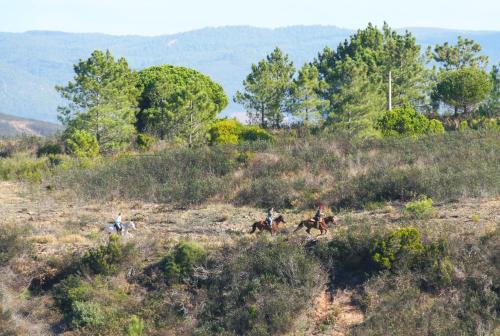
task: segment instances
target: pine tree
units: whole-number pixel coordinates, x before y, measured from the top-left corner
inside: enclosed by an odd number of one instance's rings
[[[127,61],[123,58],[115,60],[109,51],[94,51],[89,59],[80,61],[74,67],[75,74],[74,81],[70,82],[65,86],[59,86],[55,89],[60,92],[61,96],[69,101],[68,105],[59,107],[59,119],[66,127],[66,133],[68,137],[74,130],[82,130],[92,134],[96,139],[102,152],[106,152],[114,149],[130,141],[135,131],[134,125],[135,119],[135,114],[139,92],[137,88],[137,75],[128,66]]]

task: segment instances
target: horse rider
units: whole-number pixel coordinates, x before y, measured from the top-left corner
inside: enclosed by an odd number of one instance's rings
[[[116,217],[114,221],[114,225],[117,231],[117,232],[121,232],[123,228],[121,221],[121,212],[120,212],[117,217]]]
[[[323,213],[324,208],[324,204],[322,203],[320,203],[315,215],[313,218],[313,220],[319,228],[319,223],[321,222],[323,215],[324,217],[324,211]]]
[[[267,215],[266,220],[265,220],[268,225],[268,226],[272,228],[273,219],[273,215],[274,209],[272,206],[268,211]]]

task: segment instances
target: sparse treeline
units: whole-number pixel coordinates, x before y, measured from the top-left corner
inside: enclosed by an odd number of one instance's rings
[[[136,138],[141,144],[147,144],[152,141],[152,137],[180,142],[192,145],[199,142],[207,133],[207,128],[216,116],[227,106],[228,100],[221,86],[213,81],[207,76],[188,68],[167,65],[150,67],[137,72],[130,69],[124,57],[117,60],[108,52],[94,51],[89,59],[81,61],[74,66],[75,75],[74,80],[63,87],[56,88],[70,104],[59,108],[61,121],[66,127],[65,136],[68,149],[78,156],[91,156],[98,152],[105,153],[112,152],[129,144]]]
[[[493,65],[491,73],[487,72],[488,57],[481,55],[481,46],[471,40],[459,37],[456,45],[444,44],[429,48],[425,54],[410,32],[398,33],[386,24],[380,29],[370,24],[367,28],[359,30],[335,49],[327,47],[319,53],[315,59],[297,69],[286,54],[278,48],[258,63],[253,65],[249,74],[243,82],[243,90],[237,92],[233,99],[247,110],[249,121],[259,127],[242,125],[235,120],[217,120],[217,115],[227,106],[228,100],[222,87],[207,76],[191,69],[167,65],[155,66],[134,72],[123,58],[116,59],[108,52],[95,51],[88,60],[82,60],[74,66],[75,76],[73,81],[57,89],[69,103],[60,108],[60,119],[66,127],[64,136],[67,150],[79,157],[115,152],[133,143],[146,148],[159,139],[191,146],[209,142],[236,143],[246,140],[271,138],[264,129],[295,125],[345,132],[347,137],[360,137],[404,135],[416,136],[427,133],[442,133],[446,129],[456,129],[468,127],[498,127],[500,112],[500,84],[499,67]]]
[[[278,48],[252,68],[251,72],[243,82],[244,90],[235,95],[234,100],[246,107],[250,121],[258,123],[263,127],[280,127],[287,118],[293,122],[306,125],[321,124],[334,129],[342,129],[354,134],[363,136],[381,134],[380,122],[390,117],[402,119],[401,115],[410,108],[430,118],[440,118],[448,128],[458,128],[461,121],[465,121],[472,126],[476,117],[482,116],[492,118],[498,117],[499,105],[499,83],[498,67],[494,66],[490,75],[485,71],[489,59],[481,53],[480,45],[471,40],[459,37],[456,45],[444,44],[429,48],[425,54],[411,32],[397,33],[386,24],[380,29],[370,24],[367,28],[360,30],[338,46],[335,50],[327,47],[313,60],[297,71],[287,55]],[[390,77],[392,81],[392,94],[388,95]],[[390,108],[394,108],[396,112],[387,114]],[[420,118],[419,114],[411,113],[416,118]],[[436,131],[436,127],[431,127],[429,131]]]

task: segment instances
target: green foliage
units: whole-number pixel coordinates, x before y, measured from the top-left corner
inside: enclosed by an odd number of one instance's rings
[[[215,122],[209,132],[210,134],[211,143],[228,144],[236,144],[247,141],[267,141],[272,140],[272,136],[266,130],[254,125],[244,125],[240,123],[235,119],[223,119]]]
[[[99,304],[91,302],[87,302],[75,301],[73,304],[72,311],[73,317],[72,322],[72,326],[76,328],[83,327],[102,327],[105,323],[105,317],[103,314],[102,308]]]
[[[238,91],[233,100],[246,108],[248,116],[251,122],[260,124],[262,128],[271,127],[279,127],[283,119],[289,92],[292,85],[292,80],[295,70],[293,63],[289,60],[288,55],[284,54],[278,47],[271,54],[257,64],[252,64],[251,72],[243,82],[244,90],[243,92]]]
[[[492,83],[487,73],[483,70],[473,67],[464,67],[457,70],[453,70],[442,72],[439,76],[438,82],[435,89],[435,95],[439,100],[453,108],[456,117],[460,113],[466,116],[474,112],[479,105],[488,97],[492,89]]]
[[[433,120],[430,120],[428,128],[428,133],[435,134],[441,134],[445,133],[445,129],[443,123],[440,121],[436,119],[431,119]]]
[[[6,224],[0,224],[0,266],[6,265],[10,259],[19,254],[23,252],[28,252],[30,249],[30,245],[24,240],[22,236],[28,231],[28,228],[24,228],[19,226],[15,226]]]
[[[328,89],[322,91],[323,98],[331,101],[330,121],[352,134],[369,135],[374,135],[373,128],[375,121],[385,109],[387,105],[388,73],[392,72],[393,82],[393,106],[398,107],[408,104],[420,104],[425,100],[428,77],[420,51],[420,47],[411,33],[407,32],[400,34],[393,30],[385,23],[381,30],[371,24],[365,29],[359,30],[347,40],[339,45],[335,51],[326,47],[314,62],[319,71],[320,78],[328,84]]]
[[[49,169],[49,161],[46,157],[38,158],[27,157],[26,155],[16,155],[12,157],[0,160],[0,179],[5,180],[19,180],[37,183],[41,182],[43,176]]]
[[[430,218],[434,212],[433,207],[432,208],[433,203],[432,199],[425,196],[417,200],[409,202],[405,205],[405,212],[411,216],[409,217],[421,219]]]
[[[431,121],[425,116],[417,112],[410,106],[407,105],[400,108],[385,112],[377,121],[377,128],[380,129],[384,136],[394,136],[398,135],[419,136],[428,133],[444,133],[444,126],[437,120]]]
[[[150,150],[155,143],[156,142],[155,138],[147,134],[143,133],[138,133],[136,141],[137,145],[140,149],[145,151]]]
[[[178,283],[191,277],[193,274],[195,267],[200,264],[206,255],[206,252],[203,247],[193,242],[184,241],[175,246],[172,252],[163,259],[163,270],[167,280],[170,283]]]
[[[377,242],[372,251],[372,260],[382,269],[394,270],[397,267],[410,267],[414,266],[416,256],[417,257],[424,251],[424,247],[420,239],[420,232],[415,228],[402,228],[392,233],[386,238]]]
[[[492,68],[490,75],[492,83],[493,84],[491,93],[483,105],[481,105],[478,111],[481,116],[489,118],[500,118],[500,63],[497,67],[495,64]]]
[[[87,251],[82,259],[82,268],[86,270],[87,269],[96,274],[100,274],[107,275],[116,274],[119,265],[125,261],[130,254],[131,245],[123,245],[117,235],[111,235],[109,241],[106,245],[102,245],[97,248]]]
[[[53,293],[56,303],[64,315],[67,322],[73,330],[78,330],[91,334],[114,335],[118,334],[123,331],[124,325],[129,318],[125,311],[130,304],[128,296],[120,289],[114,288],[107,282],[105,278],[97,277],[93,278],[83,277],[76,275],[69,275],[54,287]]]
[[[237,144],[239,141],[243,126],[235,119],[223,119],[215,122],[213,124],[209,131],[210,135],[210,139],[211,143],[226,144]]]
[[[481,52],[481,46],[472,39],[462,38],[460,35],[456,45],[450,45],[447,41],[442,45],[435,45],[433,52],[430,46],[427,52],[429,57],[430,57],[436,62],[442,64],[445,70],[454,70],[469,67],[479,67],[484,68],[488,62],[488,56],[477,55]]]
[[[253,125],[249,125],[243,127],[240,134],[240,139],[243,141],[269,141],[273,140],[273,136],[268,132],[264,129],[258,126]]]
[[[325,81],[319,79],[319,73],[317,68],[313,65],[305,63],[298,73],[298,78],[294,80],[291,88],[290,111],[292,115],[300,120],[305,126],[317,124],[322,121],[322,119],[329,105],[329,100],[322,99],[320,96],[320,92],[326,89],[327,85]]]
[[[132,316],[131,320],[127,326],[127,336],[143,336],[144,334],[144,323],[141,319],[136,316]]]
[[[63,149],[61,145],[57,143],[48,143],[41,146],[37,149],[37,157],[62,154],[63,153]]]
[[[69,153],[75,156],[80,159],[92,159],[99,156],[100,147],[96,138],[94,135],[84,130],[75,129],[67,136],[66,147]]]
[[[139,92],[137,88],[137,75],[128,66],[127,61],[123,58],[115,60],[109,51],[104,52],[96,50],[87,60],[81,60],[74,67],[75,76],[73,82],[69,82],[65,87],[59,86],[55,88],[63,98],[69,101],[69,105],[59,107],[59,119],[67,129],[67,133],[71,134],[76,130],[85,131],[93,135],[102,151],[107,152],[119,148],[130,141],[134,133],[135,109]]]
[[[208,129],[212,121],[227,105],[228,101],[223,89],[220,85],[212,81],[210,77],[192,69],[167,65],[149,67],[142,70],[139,75],[139,85],[142,92],[139,104],[140,110],[138,114],[137,127],[140,132],[147,131],[164,139],[179,139],[190,145],[203,142]]]
[[[204,282],[203,288],[207,290],[207,303],[198,317],[199,325],[195,333],[197,335],[272,335],[281,334],[291,330],[296,315],[310,303],[317,289],[321,284],[321,271],[319,266],[312,256],[307,254],[302,247],[295,244],[282,241],[268,242],[260,240],[253,245],[246,241],[241,241],[232,248],[228,247],[226,251],[214,256],[210,265],[214,270]]]

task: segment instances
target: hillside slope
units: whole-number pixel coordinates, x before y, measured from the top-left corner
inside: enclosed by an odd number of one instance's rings
[[[251,64],[256,62],[278,46],[288,53],[297,66],[311,60],[326,46],[335,47],[354,31],[333,26],[297,26],[274,29],[234,26],[232,27],[208,28],[183,33],[153,37],[129,36],[115,36],[100,34],[75,34],[56,32],[35,31],[23,33],[0,33],[0,113],[4,113],[49,121],[56,121],[56,108],[60,100],[54,89],[55,84],[63,84],[72,78],[72,65],[82,58],[86,58],[94,49],[110,49],[114,55],[126,57],[133,68],[139,69],[152,65],[166,63],[191,67],[206,73],[222,84],[230,98],[241,87],[241,83],[248,72]],[[500,32],[486,32],[456,31],[428,28],[410,28],[424,48],[428,45],[456,40],[457,35],[473,38],[483,46],[485,54],[490,56],[492,63],[498,63],[500,59],[500,51],[497,47],[500,43]],[[232,102],[223,114],[234,115],[243,109]]]
[[[51,135],[62,129],[60,125],[49,122],[42,121],[30,119],[21,118],[13,116],[0,113],[0,137],[6,137],[17,136],[25,134],[25,135],[46,136]]]

